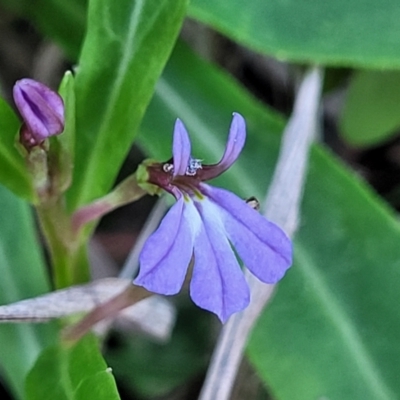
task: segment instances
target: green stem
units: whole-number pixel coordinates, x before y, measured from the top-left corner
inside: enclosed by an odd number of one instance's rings
[[[90,276],[89,271],[89,264],[87,254],[87,239],[74,237],[71,232],[70,221],[60,201],[57,202],[38,206],[37,209],[39,219],[48,247],[52,263],[53,280],[55,289],[59,289],[80,283],[87,282]]]
[[[40,192],[42,201],[37,208],[39,219],[49,250],[52,262],[54,287],[58,289],[89,281],[90,276],[87,249],[88,240],[99,218],[116,208],[141,198],[147,193],[138,182],[136,173],[124,180],[109,194],[74,212],[72,216],[68,215],[65,209],[62,198],[59,197],[58,191],[52,192],[47,186]]]

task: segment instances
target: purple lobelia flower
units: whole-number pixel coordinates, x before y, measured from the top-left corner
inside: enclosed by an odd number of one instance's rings
[[[201,160],[192,158],[190,141],[184,126],[180,120],[176,120],[173,142],[173,158],[170,162],[159,164],[152,164],[147,167],[148,181],[172,194],[177,200],[162,221],[159,227],[147,241],[140,255],[140,272],[134,283],[154,292],[169,295],[176,294],[182,287],[189,264],[193,255],[193,271],[190,286],[190,294],[194,302],[200,307],[213,312],[224,322],[234,313],[243,310],[249,304],[250,292],[232,246],[246,266],[257,278],[266,283],[275,283],[282,278],[292,261],[292,250],[291,241],[279,227],[267,220],[244,201],[231,192],[202,183],[219,175],[229,168],[236,160],[244,145],[246,135],[244,118],[235,112],[231,125],[227,145],[223,156],[219,163],[212,165],[202,165]]]
[[[34,80],[25,78],[16,82],[13,89],[13,95],[15,103],[23,119],[23,124],[20,131],[20,139],[22,144],[28,149],[41,144],[48,137],[59,134],[64,131],[64,106],[62,98],[55,92],[41,83]]]

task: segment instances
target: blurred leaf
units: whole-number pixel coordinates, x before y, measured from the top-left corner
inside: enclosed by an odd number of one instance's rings
[[[55,345],[45,349],[32,369],[29,374],[26,381],[26,400],[72,400],[85,399],[108,400],[119,399],[119,397],[113,376],[104,361],[100,353],[97,341],[94,336],[89,335],[73,346],[62,344]]]
[[[46,294],[0,306],[0,323],[11,322],[41,322],[65,317],[76,314],[92,312],[86,315],[80,322],[69,329],[69,337],[75,338],[90,329],[98,321],[99,313],[105,319],[110,316],[114,319],[123,323],[125,327],[129,325],[132,330],[137,330],[160,341],[167,341],[171,334],[172,329],[175,323],[175,308],[166,298],[156,295],[144,298],[148,294],[138,287],[134,288],[131,284],[132,279],[124,278],[106,278],[95,280],[87,284],[72,286],[60,290],[56,290]],[[129,301],[130,306],[121,310],[117,307],[121,306],[121,296],[118,302],[114,302],[114,307],[110,304],[111,300],[123,295],[130,286]],[[134,295],[136,302],[132,299]]]
[[[0,321],[42,321],[65,317],[74,314],[82,313],[91,311],[97,306],[108,301],[116,296],[124,290],[131,283],[131,279],[109,278],[104,278],[93,281],[87,284],[78,285],[55,291],[38,296],[2,306],[0,306]]]
[[[16,149],[15,142],[21,124],[17,117],[9,105],[0,97],[0,130],[1,134],[0,147],[0,182],[19,196],[34,202],[35,194],[31,181],[30,176],[25,164],[25,161]]]
[[[0,0],[2,5],[24,17],[34,24],[42,33],[58,43],[72,60],[77,60],[81,45],[83,41],[86,25],[87,4],[89,0],[70,0],[66,1],[62,0]]]
[[[0,207],[1,213],[0,236],[0,273],[1,279],[0,304],[6,304],[25,298],[35,296],[50,290],[42,257],[39,251],[39,245],[34,232],[34,222],[29,208],[26,203],[22,201],[0,186]],[[0,325],[0,364],[7,382],[18,397],[22,397],[24,379],[40,351],[52,340],[53,332],[50,325],[35,326],[28,324],[24,325]]]
[[[349,87],[340,122],[343,136],[352,144],[358,146],[367,146],[376,144],[392,136],[400,126],[400,72],[394,71],[363,71],[357,73],[353,78]]]
[[[211,26],[236,41],[254,50],[286,60],[298,62],[353,66],[396,68],[400,68],[400,55],[396,48],[400,40],[400,33],[397,22],[400,18],[400,8],[397,0],[385,0],[378,2],[361,0],[345,1],[296,0],[276,1],[254,0],[245,2],[238,0],[194,0],[190,2],[189,15]]]
[[[178,304],[180,311],[171,339],[166,343],[157,343],[145,337],[133,336],[118,336],[108,350],[105,356],[110,363],[117,379],[126,388],[138,393],[146,398],[165,395],[172,390],[186,382],[202,372],[206,368],[208,356],[212,343],[212,339],[210,332],[210,315],[207,315],[193,305],[189,304],[187,296],[186,299],[181,298]]]
[[[161,72],[173,46],[184,16],[187,0],[168,0],[161,2],[157,0],[142,1],[121,0],[117,3],[106,0],[92,0],[89,7],[88,32],[82,51],[76,76],[77,140],[74,181],[69,193],[69,203],[72,208],[104,195],[110,188],[135,136],[137,128],[153,92],[155,83]]]
[[[277,295],[255,332],[250,345],[250,355],[259,373],[280,399],[328,398],[333,399],[393,399],[400,390],[398,376],[400,369],[400,347],[397,339],[400,334],[399,302],[400,234],[399,226],[393,215],[368,188],[327,153],[320,149],[313,151],[300,230],[295,251],[297,262],[280,284]],[[142,126],[140,142],[153,156],[166,160],[172,155],[167,146],[172,141],[172,120],[179,116],[187,126],[193,142],[193,155],[213,163],[222,153],[229,123],[228,112],[237,111],[245,116],[248,127],[248,141],[234,168],[220,178],[220,184],[236,191],[245,197],[255,195],[262,199],[272,172],[278,149],[278,132],[282,126],[281,121],[269,110],[261,106],[228,77],[196,58],[182,47],[178,47],[170,60]]]
[[[277,58],[300,62],[350,66],[396,68],[400,68],[400,57],[395,49],[400,37],[397,22],[400,16],[397,0],[385,0],[379,3],[371,1],[357,0],[350,2],[344,0],[327,2],[315,0],[290,0],[283,2],[267,2],[263,0],[254,0],[244,3],[240,0],[191,0],[188,15],[211,26],[234,40],[259,52],[273,55]],[[77,59],[84,35],[88,0],[35,0],[0,0],[0,3],[30,19],[37,26],[39,30],[60,44],[73,61]]]
[[[120,398],[116,389],[111,391],[110,389],[115,386],[115,380],[111,373],[111,370],[105,370],[107,371],[102,371],[86,379],[81,383],[77,389],[74,399],[79,400],[97,399],[112,400],[116,400],[120,399]]]

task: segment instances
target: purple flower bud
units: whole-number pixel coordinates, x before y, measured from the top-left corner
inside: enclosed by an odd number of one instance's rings
[[[20,141],[27,149],[40,144],[48,137],[59,134],[64,131],[64,106],[62,98],[55,92],[46,86],[36,81],[26,78],[16,82],[13,89],[13,95],[15,103],[23,119],[23,125],[20,131]]]

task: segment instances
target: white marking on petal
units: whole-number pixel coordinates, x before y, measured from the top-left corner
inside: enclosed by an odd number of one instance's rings
[[[190,157],[190,160],[186,171],[186,175],[191,176],[195,176],[198,169],[202,169],[202,161],[201,159],[197,159]]]
[[[194,204],[193,199],[190,197],[185,197],[184,218],[186,219],[189,225],[195,239],[197,237],[200,231],[202,223],[202,221],[198,211]]]

